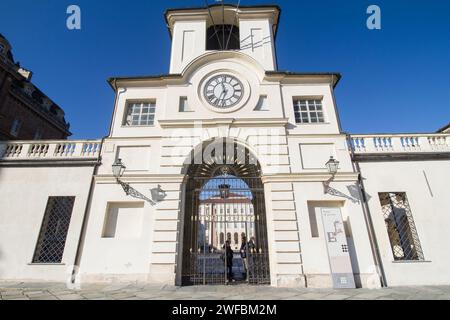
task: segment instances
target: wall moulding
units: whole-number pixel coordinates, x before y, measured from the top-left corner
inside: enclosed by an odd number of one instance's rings
[[[266,175],[262,176],[263,183],[291,182],[322,182],[326,181],[330,179],[331,175],[326,173],[296,173],[292,174],[290,173],[288,174],[276,174]],[[354,182],[358,180],[358,173],[348,172],[337,173],[334,177],[334,182]]]
[[[235,119],[232,118],[228,119],[204,119],[188,120],[184,119],[180,120],[159,120],[159,123],[162,128],[170,128],[195,127],[200,125],[204,127],[209,126],[225,125],[236,126],[254,126],[258,125],[267,126],[283,126],[288,125],[289,119],[285,118],[256,119],[251,118],[245,119]]]
[[[141,184],[150,183],[183,183],[185,176],[183,175],[162,175],[140,174],[135,175],[125,175],[120,179],[126,183],[137,183]],[[116,178],[112,175],[96,175],[95,178],[95,182],[99,184],[117,184]]]

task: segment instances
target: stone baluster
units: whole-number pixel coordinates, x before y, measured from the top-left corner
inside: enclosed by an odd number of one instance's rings
[[[81,156],[96,156],[99,151],[99,143],[97,142],[88,142],[83,144]]]
[[[449,149],[449,147],[447,143],[447,137],[445,136],[428,136],[427,138],[430,149],[434,151],[447,150]]]
[[[18,158],[21,154],[23,147],[23,145],[21,144],[7,144],[6,146],[5,144],[4,151],[2,157],[9,158]]]
[[[28,157],[35,158],[42,158],[47,156],[49,149],[49,144],[41,143],[37,143],[33,144],[30,144],[28,150]]]

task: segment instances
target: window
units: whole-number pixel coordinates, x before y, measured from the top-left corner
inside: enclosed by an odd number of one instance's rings
[[[239,237],[238,233],[234,233],[234,241],[235,245],[238,245],[239,241]]]
[[[16,119],[15,119],[12,124],[11,128],[10,133],[12,136],[17,137],[19,133],[22,126],[22,122],[20,120]]]
[[[33,263],[61,263],[64,251],[66,239],[70,223],[75,197],[49,197],[40,232],[33,259]]]
[[[268,100],[266,95],[262,95],[264,96],[260,96],[258,103],[255,109],[253,110],[258,111],[268,111],[269,109]]]
[[[124,125],[129,126],[150,126],[154,125],[155,111],[156,106],[155,102],[137,102],[135,103],[129,103],[127,109],[126,117]]]
[[[41,140],[42,138],[42,133],[40,129],[37,129],[34,136],[34,140]]]
[[[380,193],[379,197],[393,254],[395,260],[411,261],[418,260],[424,260],[424,256],[422,250],[410,207],[405,193]]]
[[[224,234],[222,231],[220,234],[220,244],[224,244]]]
[[[187,97],[180,97],[179,106],[179,112],[188,112],[193,111],[190,108]]]
[[[295,119],[296,123],[324,123],[324,118],[322,102],[321,100],[315,100],[296,99],[294,102],[294,107]]]

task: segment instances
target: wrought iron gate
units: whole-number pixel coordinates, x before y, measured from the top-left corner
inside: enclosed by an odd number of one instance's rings
[[[246,283],[254,285],[270,284],[269,260],[263,185],[259,177],[239,177],[227,173],[211,177],[191,177],[187,182],[186,197],[182,276],[184,285],[199,285],[237,283]],[[229,249],[225,249],[227,240],[230,245]]]

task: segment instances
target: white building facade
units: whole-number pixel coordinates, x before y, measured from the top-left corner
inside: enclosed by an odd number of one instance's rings
[[[221,236],[230,234],[236,264],[246,258],[246,283],[296,287],[334,287],[339,288],[450,284],[450,256],[445,253],[446,231],[450,225],[450,133],[431,134],[347,135],[340,127],[334,94],[340,75],[332,73],[311,74],[282,72],[277,69],[274,43],[281,9],[275,6],[240,7],[216,5],[206,8],[168,10],[165,16],[172,39],[169,75],[109,79],[116,96],[110,131],[107,137],[96,141],[4,142],[0,146],[0,280],[101,281],[138,281],[176,285],[227,283]],[[339,160],[338,171],[326,167],[331,158]],[[247,254],[242,257],[240,251],[244,233]],[[113,165],[124,164],[120,173],[113,175]],[[253,248],[246,243],[254,237]]]

